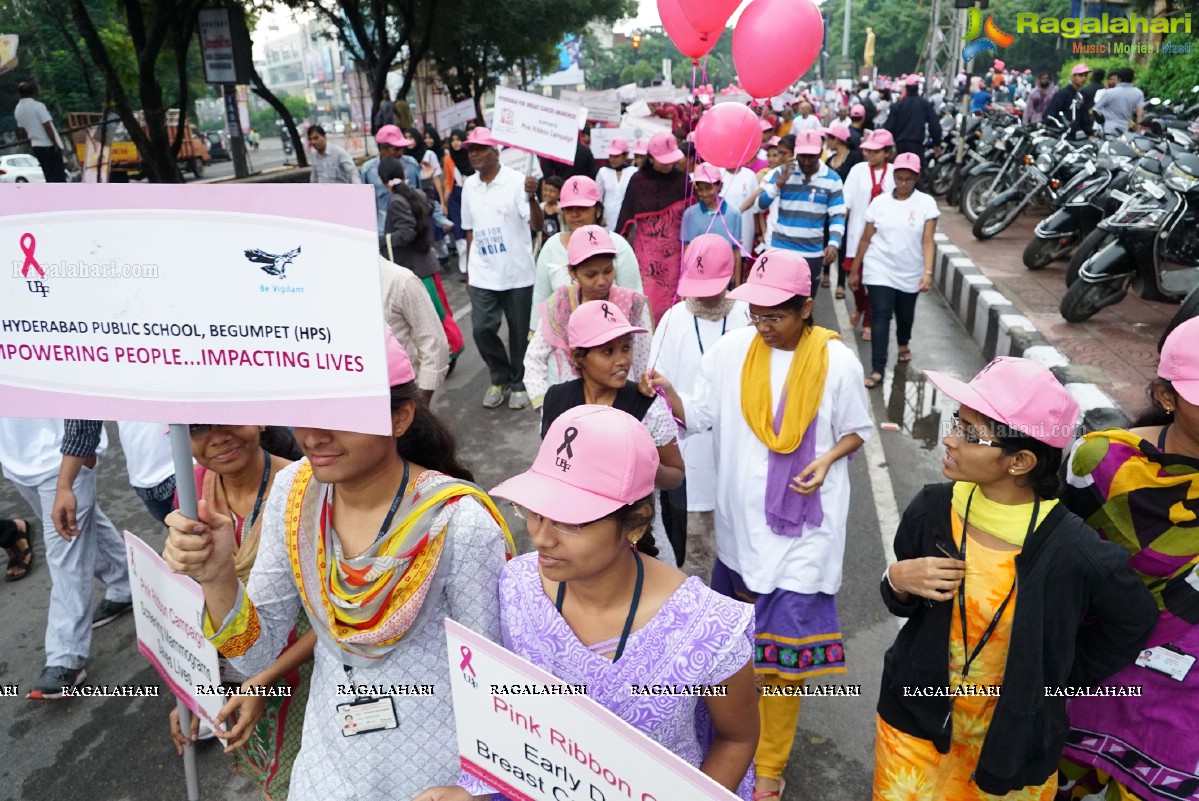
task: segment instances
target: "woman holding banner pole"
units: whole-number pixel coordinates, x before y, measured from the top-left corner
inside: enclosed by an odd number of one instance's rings
[[[474,795],[490,793],[485,784],[460,771],[442,621],[449,617],[494,640],[499,640],[499,618],[493,594],[479,589],[495,586],[513,544],[501,516],[457,457],[455,438],[419,398],[412,363],[393,337],[387,336],[393,432],[383,436],[307,427],[294,429],[306,459],[281,471],[265,506],[260,549],[248,585],[238,580],[233,559],[233,522],[201,501],[197,521],[173,512],[164,557],[172,569],[197,579],[205,593],[205,634],[243,673],[254,674],[267,667],[282,648],[298,612],[304,609],[318,638],[301,748],[292,772],[289,798],[295,801],[406,799],[430,786],[455,783]],[[348,714],[357,722],[353,728],[344,723]]]

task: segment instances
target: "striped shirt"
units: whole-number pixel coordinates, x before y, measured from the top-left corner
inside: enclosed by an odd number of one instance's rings
[[[759,208],[766,210],[777,200],[780,204],[778,218],[770,246],[798,252],[806,256],[820,255],[825,246],[827,221],[827,244],[839,247],[845,230],[846,208],[842,193],[842,182],[838,175],[822,162],[819,169],[810,179],[799,168],[793,172],[781,190],[773,179],[765,183],[764,190],[759,199]]]

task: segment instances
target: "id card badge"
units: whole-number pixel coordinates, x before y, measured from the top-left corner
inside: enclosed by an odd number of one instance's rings
[[[393,697],[388,696],[380,698],[368,697],[359,698],[350,703],[337,705],[337,720],[343,737],[350,737],[382,730],[399,728],[395,711]]]
[[[1175,647],[1168,645],[1163,645],[1144,650],[1137,658],[1136,664],[1166,675],[1177,681],[1183,681],[1196,660],[1194,656],[1183,653]]]

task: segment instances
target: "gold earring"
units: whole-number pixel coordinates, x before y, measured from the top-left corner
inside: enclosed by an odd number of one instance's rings
[[[1174,412],[1174,408],[1172,407],[1166,407],[1164,410],[1166,414],[1173,414]]]

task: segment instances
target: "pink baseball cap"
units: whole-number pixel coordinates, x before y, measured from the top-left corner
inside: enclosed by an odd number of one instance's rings
[[[644,139],[639,139],[634,142],[632,149],[633,155],[641,155],[643,156],[648,154],[648,140]]]
[[[760,128],[763,132],[768,131],[774,131],[775,125],[772,120],[766,119],[760,119]]]
[[[895,157],[893,164],[894,169],[898,170],[902,169],[911,171],[919,174],[921,170],[921,164],[920,159],[915,153],[902,153]]]
[[[734,261],[733,252],[727,239],[719,235],[710,233],[698,236],[687,245],[683,258],[683,273],[676,292],[681,297],[695,297],[704,298],[717,296],[727,288],[734,271]]]
[[[793,251],[778,249],[768,249],[758,257],[746,282],[729,293],[727,297],[734,300],[742,300],[753,305],[771,307],[780,305],[795,296],[810,297],[812,292],[811,279],[811,270],[805,258]]]
[[[904,81],[905,86],[917,86],[920,84],[921,80],[920,76],[915,74],[907,76]]]
[[[850,118],[864,118],[866,113],[864,105],[860,104],[856,104],[851,107],[849,114]]]
[[[415,143],[411,140],[406,138],[402,130],[398,126],[392,125],[384,125],[375,133],[375,139],[377,143],[385,144],[397,147],[412,147]]]
[[[848,142],[849,138],[849,132],[847,127],[843,126],[839,126],[834,128],[822,128],[821,130],[823,135],[827,136],[831,136],[843,142]]]
[[[1176,392],[1189,403],[1199,405],[1199,324],[1199,317],[1194,317],[1181,324],[1170,333],[1162,347],[1158,369],[1158,376],[1171,382]]]
[[[819,132],[810,129],[799,132],[796,136],[796,142],[794,152],[798,155],[818,155],[822,153],[824,148],[823,139]]]
[[[491,130],[487,127],[479,126],[470,131],[464,144],[466,147],[474,146],[497,147],[500,143],[493,139]]]
[[[875,130],[859,145],[859,149],[866,150],[878,150],[893,147],[894,143],[893,135],[889,131],[880,128]]]
[[[576,525],[590,523],[653,494],[659,457],[652,438],[643,424],[629,414],[609,406],[583,405],[567,410],[550,425],[531,468],[493,488],[491,495],[509,500],[553,521]]]
[[[679,149],[677,141],[672,133],[660,132],[653,135],[650,139],[647,146],[647,153],[657,162],[669,164],[676,163],[684,158],[683,152]]]
[[[924,371],[929,380],[949,398],[986,416],[1007,428],[1013,434],[1022,434],[1054,447],[1064,448],[1075,439],[1080,406],[1047,367],[1031,360],[1013,357],[998,357],[992,361],[968,383],[942,372]]]
[[[408,355],[393,333],[389,329],[385,334],[385,347],[387,362],[389,386],[393,387],[408,383],[416,379],[415,372]]]
[[[598,187],[594,180],[585,176],[574,176],[566,180],[560,192],[559,208],[592,207],[602,203]]]
[[[1087,74],[1091,72],[1091,69],[1084,63],[1078,63],[1072,70],[1071,75],[1074,76],[1074,75]]]
[[[628,140],[624,138],[614,138],[610,143],[608,150],[608,156],[618,156],[627,154],[630,148]]]
[[[702,182],[711,184],[722,183],[722,175],[720,169],[711,163],[704,163],[697,166],[691,177],[694,183],[698,183]]]
[[[570,316],[567,328],[567,341],[570,348],[587,348],[602,345],[627,334],[638,333],[649,333],[647,329],[631,324],[624,313],[613,301],[588,301],[578,306]]]
[[[766,143],[766,148],[776,147],[780,144],[781,138],[777,136],[772,136]]]
[[[571,234],[567,250],[569,265],[576,266],[595,255],[614,255],[617,251],[611,236],[604,227],[596,225],[586,225],[574,230]]]

